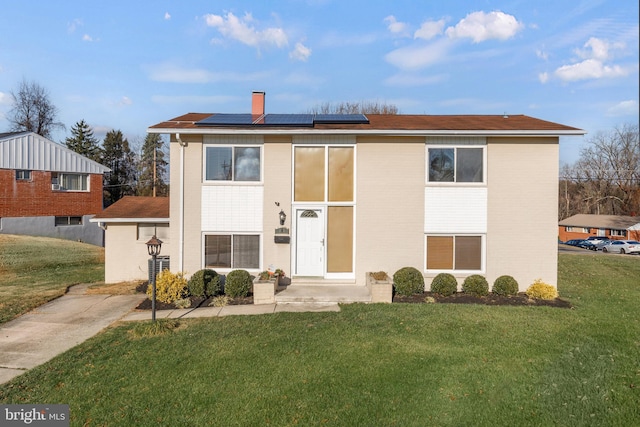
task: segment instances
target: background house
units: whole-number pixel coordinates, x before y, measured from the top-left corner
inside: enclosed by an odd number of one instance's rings
[[[422,271],[428,284],[439,272],[450,272],[461,280],[471,274],[483,274],[491,283],[500,275],[511,274],[525,290],[537,277],[555,286],[557,281],[558,149],[559,135],[584,135],[580,129],[521,115],[474,116],[266,114],[264,92],[253,93],[252,114],[187,114],[150,127],[149,133],[170,134],[171,220],[171,270],[191,273],[205,267],[224,273],[240,267],[254,274],[271,266],[282,269],[293,278],[292,285],[309,280],[364,285],[367,272],[384,270],[392,274],[403,266],[412,266]],[[514,244],[513,238],[524,230],[536,230],[526,245]],[[287,216],[281,225],[280,210]]]
[[[91,216],[103,210],[103,175],[109,169],[54,142],[32,132],[0,133],[0,233],[53,237],[81,241],[97,245],[103,245],[103,232],[97,225],[89,222]]]
[[[169,232],[169,199],[165,197],[141,197],[125,196],[92,218],[91,222],[100,225],[105,231],[105,283],[112,283],[147,279],[149,271],[149,258],[146,243],[154,234],[163,242],[158,264],[159,269],[169,268],[168,258],[172,247]]]
[[[634,216],[601,215],[591,214],[578,214],[565,219],[559,222],[558,231],[559,239],[564,242],[573,239],[586,239],[591,236],[607,237],[613,240],[640,240],[640,217]]]

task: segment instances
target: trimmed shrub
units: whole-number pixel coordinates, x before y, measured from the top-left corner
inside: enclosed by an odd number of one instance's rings
[[[509,296],[517,294],[519,290],[519,286],[516,280],[512,276],[504,275],[499,277],[495,280],[493,285],[492,292],[498,295]]]
[[[452,274],[448,273],[440,273],[432,280],[431,287],[431,292],[444,296],[448,296],[452,295],[457,292],[457,288],[458,284],[456,278]]]
[[[214,270],[208,269],[202,269],[192,275],[188,282],[188,288],[191,296],[198,297],[203,297],[205,298],[219,294],[221,291],[221,287],[219,275]]]
[[[478,274],[474,274],[465,278],[462,285],[462,291],[467,294],[479,296],[484,296],[488,295],[489,291],[489,286],[488,282],[485,277]]]
[[[545,283],[540,279],[536,279],[534,282],[526,291],[527,297],[535,299],[552,300],[558,297],[559,295],[556,288],[551,285]]]
[[[187,281],[184,276],[184,273],[180,272],[174,274],[168,270],[165,269],[156,276],[156,299],[161,302],[170,303],[188,296],[188,290]],[[149,298],[152,298],[152,286],[147,287],[147,294]]]
[[[403,267],[393,275],[394,287],[396,291],[399,295],[405,295],[407,296],[424,292],[424,278],[421,272],[415,268],[411,267]]]
[[[232,298],[239,297],[245,297],[250,293],[252,286],[252,276],[245,270],[234,270],[226,275],[225,285],[224,287],[226,295]]]
[[[190,298],[183,298],[175,301],[174,304],[178,309],[185,309],[191,307],[191,302]]]

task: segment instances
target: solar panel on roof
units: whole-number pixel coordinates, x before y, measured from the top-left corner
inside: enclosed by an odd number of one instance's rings
[[[358,123],[368,124],[369,122],[368,118],[363,114],[317,114],[314,119],[314,123],[325,124],[360,124]]]
[[[255,118],[250,114],[215,114],[197,122],[196,121],[196,125],[227,125],[231,126],[236,125],[251,125]]]
[[[267,114],[264,119],[264,124],[274,126],[313,126],[313,115],[309,114]]]

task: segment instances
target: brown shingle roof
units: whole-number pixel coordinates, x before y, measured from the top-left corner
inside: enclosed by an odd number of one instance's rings
[[[164,218],[169,219],[169,197],[149,197],[125,196],[95,216],[93,219],[114,219],[129,218],[133,219],[146,218]]]
[[[625,230],[636,225],[640,224],[640,217],[634,216],[597,215],[593,214],[577,214],[559,222],[559,226],[567,226],[591,228],[597,228],[610,229]]]
[[[312,129],[334,129],[368,131],[389,130],[466,131],[512,131],[517,132],[521,131],[570,132],[578,134],[583,133],[580,129],[523,115],[391,115],[367,114],[369,124],[316,124]],[[227,129],[258,128],[262,125],[228,126],[197,126],[195,123],[212,115],[211,113],[189,113],[152,126],[149,129],[202,129],[205,134],[207,129],[223,128]],[[265,128],[273,129],[278,127],[265,126]],[[287,130],[292,130],[296,127],[286,127]]]

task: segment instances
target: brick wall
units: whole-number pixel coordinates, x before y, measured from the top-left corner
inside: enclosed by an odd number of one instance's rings
[[[37,171],[31,171],[31,180],[27,181],[15,180],[15,170],[0,170],[0,217],[58,216],[75,216],[97,214],[103,210],[102,174],[90,174],[89,192],[52,191],[51,186],[51,172]]]

